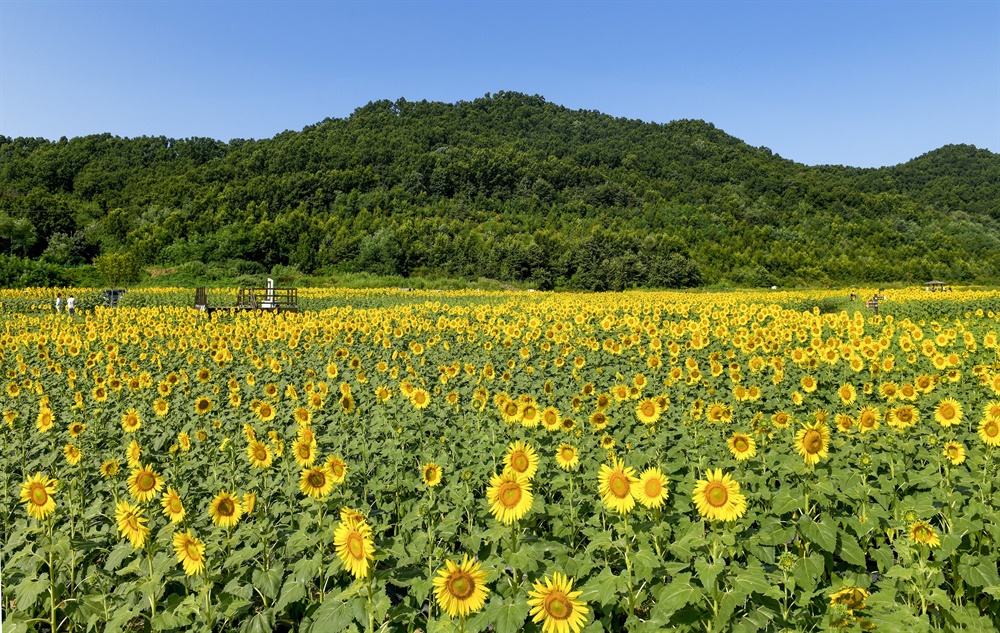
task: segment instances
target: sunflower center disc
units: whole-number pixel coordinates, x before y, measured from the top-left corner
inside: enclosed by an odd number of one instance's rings
[[[266,449],[262,446],[258,445],[255,449],[255,456],[258,461],[265,461],[267,456]]]
[[[646,496],[650,498],[654,498],[658,497],[662,489],[662,486],[658,479],[653,478],[647,481],[644,488]]]
[[[474,583],[471,577],[466,572],[459,572],[450,579],[448,588],[451,595],[460,600],[468,598],[474,592]]]
[[[527,457],[524,453],[518,452],[511,456],[511,465],[514,470],[521,473],[526,472],[529,466],[529,461]]]
[[[705,496],[709,504],[715,507],[721,507],[728,501],[728,492],[724,485],[714,481],[707,489]]]
[[[568,599],[562,592],[552,592],[545,599],[544,607],[546,612],[549,617],[559,620],[564,620],[568,618],[571,613],[572,609]]]
[[[317,489],[322,488],[325,484],[325,478],[322,473],[317,472],[313,472],[308,475],[307,479],[309,484],[312,488]]]
[[[512,508],[516,506],[521,499],[522,493],[520,486],[515,483],[506,483],[501,486],[498,497],[502,505],[508,508]]]
[[[566,448],[562,450],[562,457],[564,461],[570,461],[574,458],[574,453],[572,449]]]
[[[137,480],[137,487],[142,491],[147,491],[152,490],[155,484],[155,480],[150,473],[142,473]]]
[[[351,532],[347,541],[347,546],[350,553],[353,558],[360,560],[364,558],[364,548],[362,536],[357,532]]]
[[[32,487],[30,498],[33,504],[38,506],[42,506],[46,504],[48,499],[48,495],[44,487],[40,485],[36,485]]]
[[[218,513],[222,516],[227,517],[233,515],[235,511],[235,507],[232,501],[228,499],[224,499],[219,503],[218,508]]]
[[[745,439],[739,437],[734,443],[736,450],[741,453],[748,451],[748,445]]]
[[[619,498],[624,498],[628,496],[630,492],[630,487],[629,483],[623,474],[615,471],[611,476],[609,480],[609,488],[614,495]]]
[[[821,434],[813,429],[807,433],[802,444],[805,446],[807,452],[811,454],[815,454],[820,452],[822,447],[822,441]]]

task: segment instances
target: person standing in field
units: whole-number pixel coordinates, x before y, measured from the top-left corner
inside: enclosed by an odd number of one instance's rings
[[[66,304],[68,313],[71,317],[75,315],[75,307],[76,301],[74,296],[70,295],[67,299]]]
[[[61,293],[57,293],[57,295],[55,301],[55,311],[57,314],[60,313],[62,305],[63,299],[62,301]]]

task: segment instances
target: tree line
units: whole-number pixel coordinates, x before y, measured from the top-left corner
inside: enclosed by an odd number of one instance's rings
[[[0,284],[13,285],[56,279],[64,267],[89,263],[100,255],[130,253],[145,266],[171,266],[198,262],[237,274],[257,274],[288,265],[304,272],[365,271],[379,274],[491,278],[549,287],[614,290],[640,286],[687,287],[710,283],[746,286],[905,281],[996,281],[1000,276],[1000,158],[988,151],[961,145],[946,146],[901,165],[876,169],[802,165],[736,139],[704,121],[686,120],[657,124],[564,108],[537,96],[504,92],[457,104],[376,100],[348,116],[260,140],[156,137],[122,138],[106,134],[59,140],[0,137]]]

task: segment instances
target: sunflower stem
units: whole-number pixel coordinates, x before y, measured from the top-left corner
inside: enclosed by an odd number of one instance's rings
[[[54,512],[48,516],[48,534],[49,544],[48,561],[49,583],[50,613],[50,625],[52,633],[57,631],[55,593],[55,572],[53,567],[54,563],[54,545],[53,536]]]
[[[319,548],[320,564],[319,600],[320,605],[324,602],[326,580],[324,560],[324,556],[325,544],[322,537],[323,531],[323,524],[325,512],[325,504],[319,503],[320,507],[317,526],[317,532],[320,536]]]

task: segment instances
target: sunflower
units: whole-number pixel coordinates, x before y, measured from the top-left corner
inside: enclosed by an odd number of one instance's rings
[[[273,461],[273,456],[271,450],[264,441],[254,440],[247,447],[247,453],[250,463],[254,468],[263,469],[270,467]]]
[[[244,514],[249,516],[253,511],[255,507],[257,497],[256,492],[249,492],[244,494],[242,500],[244,510]]]
[[[341,519],[334,533],[334,543],[337,554],[343,565],[355,578],[366,578],[369,573],[369,563],[373,558],[374,546],[370,528],[362,516],[352,510],[346,508],[341,511]]]
[[[584,602],[578,599],[582,591],[572,591],[573,579],[555,571],[551,579],[546,575],[542,581],[536,581],[533,585],[533,590],[528,592],[530,612],[534,623],[542,622],[542,633],[579,633],[588,621],[589,610]]]
[[[202,396],[196,399],[194,405],[195,413],[199,415],[204,415],[210,412],[212,409],[213,404],[210,398]]]
[[[69,465],[74,466],[80,462],[82,454],[79,448],[71,443],[64,446],[64,456]]]
[[[621,514],[627,514],[634,508],[635,500],[632,491],[633,486],[640,480],[635,477],[635,470],[631,467],[626,467],[623,461],[612,457],[612,465],[602,464],[598,475],[599,489],[603,502],[612,510]]]
[[[577,449],[571,445],[566,443],[562,443],[557,447],[555,457],[558,466],[563,469],[569,471],[575,468],[579,462],[579,455]]]
[[[699,513],[704,517],[710,520],[733,521],[740,518],[746,513],[747,505],[745,496],[739,492],[740,488],[739,483],[732,479],[729,474],[723,475],[721,468],[714,471],[708,469],[706,479],[698,480],[693,491],[693,500]]]
[[[962,421],[963,413],[963,409],[960,403],[952,398],[944,398],[939,402],[934,411],[934,418],[941,426],[946,428],[957,425]]]
[[[838,391],[838,395],[841,401],[845,405],[849,405],[854,403],[857,398],[857,392],[854,386],[849,383],[847,383],[839,387]]]
[[[37,417],[36,424],[37,430],[41,433],[47,433],[54,425],[54,415],[51,409],[47,407],[42,407]]]
[[[942,453],[942,455],[946,457],[952,465],[960,465],[966,460],[966,449],[962,444],[955,441],[949,441],[944,446]]]
[[[209,514],[214,524],[219,527],[228,528],[234,527],[239,521],[243,512],[242,504],[239,498],[231,495],[228,492],[224,491],[217,494],[210,503]]]
[[[835,423],[838,429],[839,430],[844,433],[849,433],[855,428],[855,421],[851,416],[845,413],[840,413],[835,418]]]
[[[428,487],[434,487],[440,484],[442,479],[442,472],[441,467],[437,464],[432,462],[422,466],[421,468],[423,481]]]
[[[430,393],[423,389],[418,388],[414,389],[409,398],[414,408],[419,410],[426,409],[430,403]]]
[[[106,460],[100,465],[99,471],[102,476],[108,478],[117,475],[119,468],[119,462],[116,460]]]
[[[861,610],[866,608],[865,600],[870,596],[869,592],[862,588],[854,586],[850,586],[842,589],[834,593],[830,596],[830,606],[842,606],[846,608],[847,613],[851,614],[855,610]]]
[[[924,544],[931,548],[940,546],[940,539],[937,533],[931,525],[925,521],[919,521],[912,524],[909,529],[909,537],[911,542],[915,544]]]
[[[264,422],[272,421],[276,415],[276,409],[270,404],[266,402],[262,402],[260,405],[254,412],[258,419]]]
[[[79,436],[85,432],[86,428],[86,424],[76,421],[78,422],[72,422],[69,426],[69,433],[71,438],[75,438]]]
[[[615,445],[615,441],[613,437],[609,434],[605,434],[599,439],[599,444],[602,449],[608,450],[612,449]]]
[[[729,449],[733,456],[738,461],[743,461],[755,457],[757,448],[755,440],[751,437],[745,434],[738,432],[734,432],[727,442]]]
[[[602,411],[599,410],[590,415],[589,421],[595,431],[601,431],[607,427],[609,423],[609,417]]]
[[[506,524],[510,524],[524,516],[531,507],[533,499],[530,481],[513,470],[505,469],[501,475],[492,475],[487,492],[487,498],[491,505],[490,509],[496,520]]]
[[[880,384],[878,392],[879,392],[880,397],[887,401],[895,400],[899,394],[899,385],[892,381]]]
[[[161,503],[163,510],[163,514],[169,518],[172,523],[180,522],[185,517],[185,510],[182,502],[177,492],[171,487],[167,487],[167,490],[161,499]]]
[[[128,480],[129,492],[136,500],[142,503],[148,502],[155,497],[164,486],[164,479],[151,467],[144,467],[140,462],[133,471]]]
[[[293,417],[299,426],[309,426],[312,421],[312,413],[308,408],[300,406],[295,408],[293,412]]]
[[[488,573],[480,569],[480,562],[468,559],[468,555],[464,555],[460,565],[450,560],[445,561],[445,567],[439,570],[433,582],[439,607],[452,618],[459,617],[463,618],[482,609],[490,590],[484,585]]]
[[[329,456],[325,463],[325,467],[330,475],[332,482],[336,484],[344,481],[348,470],[346,463],[338,456]]]
[[[194,536],[189,529],[184,532],[175,532],[173,536],[173,547],[179,563],[183,566],[186,575],[194,575],[200,573],[204,570],[204,560],[205,544]]]
[[[979,425],[978,433],[982,441],[989,446],[1000,446],[1000,420],[989,418],[984,418]]]
[[[529,428],[537,427],[540,421],[540,415],[536,403],[533,401],[519,403],[519,420],[522,426]]]
[[[127,501],[119,501],[116,506],[115,517],[119,534],[127,537],[135,550],[143,547],[150,532],[150,528],[144,524],[149,520],[142,516],[143,510],[141,506],[132,504]]]
[[[137,431],[142,425],[141,417],[135,409],[129,409],[121,418],[121,426],[126,433],[131,433]]]
[[[20,501],[26,504],[28,515],[42,521],[55,510],[55,502],[54,497],[58,480],[43,476],[41,472],[37,472],[34,476],[30,477],[22,484],[20,494]]]
[[[660,416],[661,412],[655,400],[650,397],[639,402],[636,408],[636,415],[640,422],[649,425],[654,424]]]
[[[878,429],[880,425],[880,412],[878,408],[869,405],[864,407],[859,411],[857,421],[859,432],[863,434]]]
[[[663,474],[658,467],[651,467],[642,472],[639,476],[638,483],[633,486],[633,492],[637,500],[646,507],[656,508],[661,507],[668,497],[668,493],[667,486],[669,481]]]
[[[334,483],[325,467],[320,466],[316,466],[311,468],[302,470],[300,474],[299,488],[302,493],[312,498],[320,500],[324,498],[332,491]]]
[[[830,438],[829,427],[824,423],[818,421],[810,425],[805,425],[797,432],[795,440],[795,447],[807,464],[813,466],[827,457]]]
[[[178,444],[181,450],[185,452],[189,451],[191,446],[190,437],[187,431],[182,431],[178,436]]]
[[[914,425],[919,421],[919,411],[913,405],[904,405],[890,410],[888,416],[888,424],[895,428],[904,429]]]
[[[509,446],[507,454],[504,459],[505,469],[509,469],[515,472],[529,480],[533,479],[538,469],[538,458],[535,450],[531,445],[521,441],[516,441]]]
[[[307,468],[311,466],[315,460],[317,447],[314,437],[311,441],[306,441],[302,439],[296,440],[293,446],[293,452],[295,460],[298,466],[302,468]]]
[[[792,418],[787,412],[780,410],[771,415],[770,419],[773,426],[779,429],[787,429],[791,424]]]

